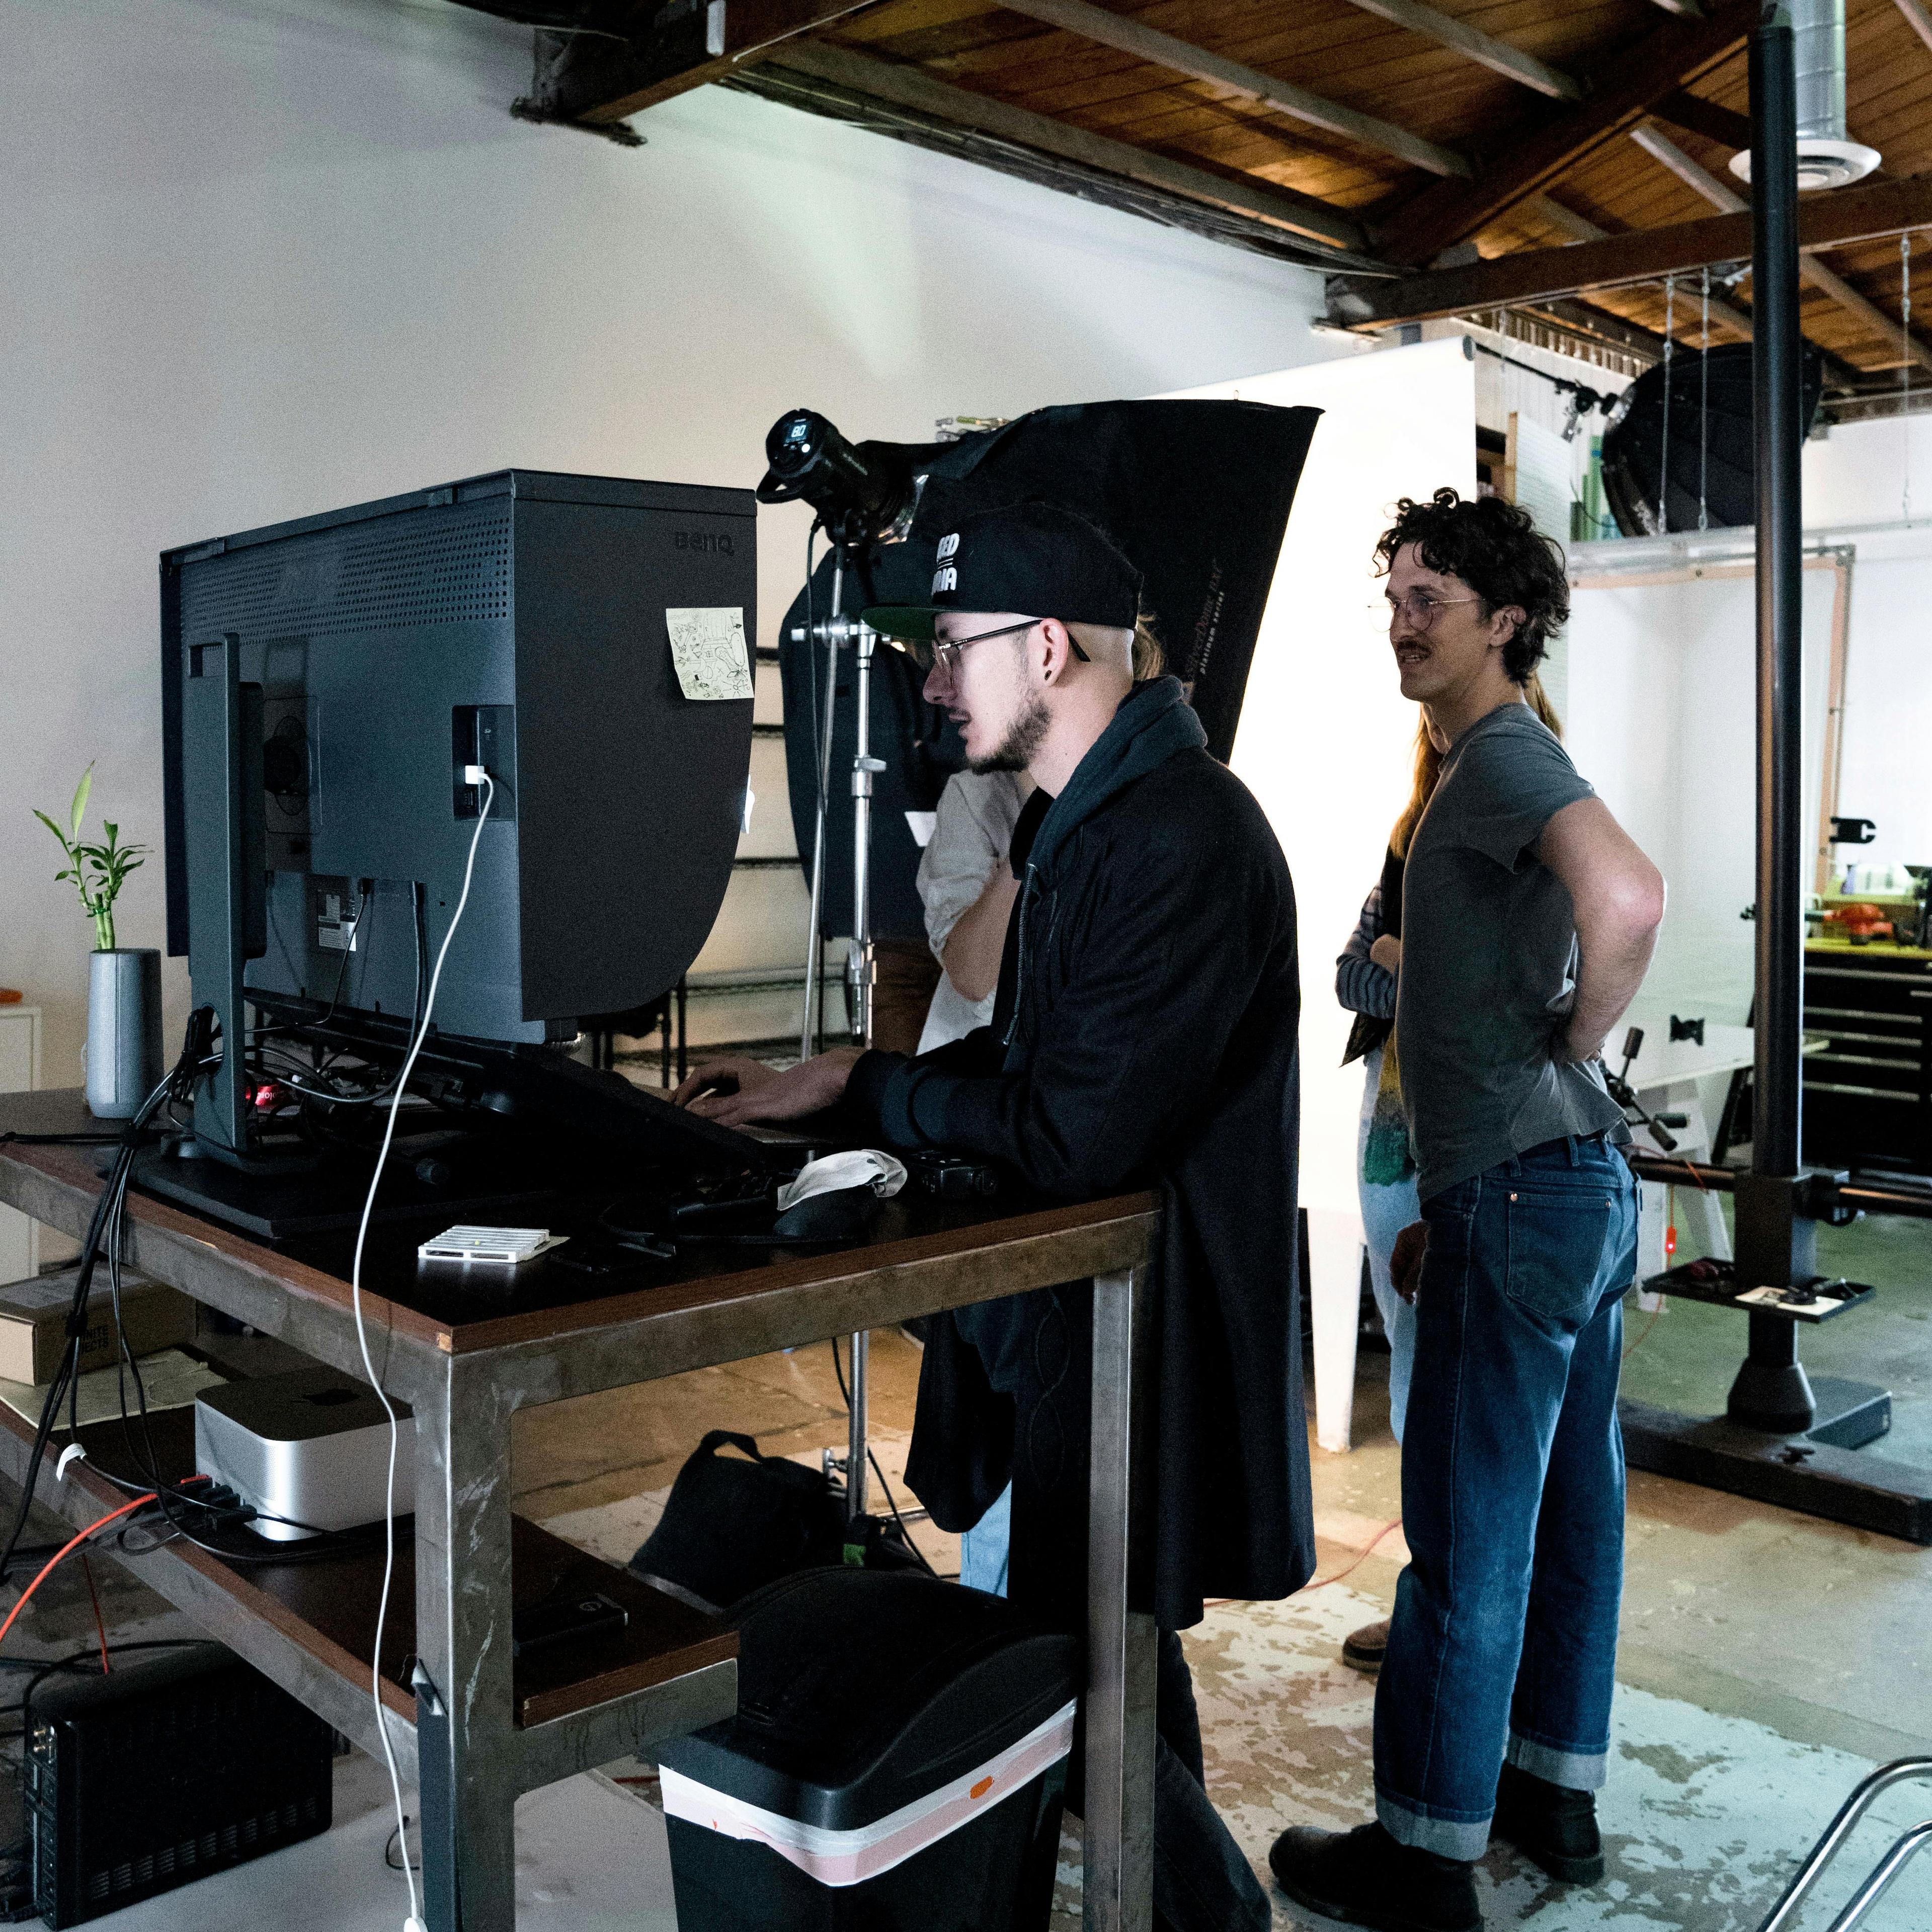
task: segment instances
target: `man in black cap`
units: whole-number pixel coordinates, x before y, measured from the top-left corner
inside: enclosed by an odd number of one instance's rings
[[[1016,830],[1011,863],[1021,889],[1006,938],[992,1025],[926,1055],[834,1051],[782,1073],[742,1058],[699,1067],[676,1097],[727,1123],[796,1118],[843,1100],[864,1138],[892,1147],[939,1147],[998,1162],[1046,1195],[1075,1200],[1157,1186],[1165,1208],[1156,1269],[1154,1612],[1162,1633],[1155,1872],[1156,1918],[1177,1932],[1231,1932],[1270,1922],[1267,1898],[1204,1794],[1198,1723],[1176,1631],[1200,1621],[1206,1596],[1276,1599],[1299,1588],[1312,1569],[1312,1510],[1301,1395],[1295,1208],[1299,1000],[1292,888],[1280,848],[1252,795],[1213,758],[1177,680],[1132,680],[1140,576],[1103,534],[1073,513],[1037,502],[980,514],[939,540],[928,605],[867,610],[866,620],[929,667],[926,695],[958,722],[973,769],[1025,770],[1037,786]],[[985,1304],[936,1320],[927,1342],[908,1480],[943,1528],[966,1528],[1012,1480],[1012,1598],[1066,1629],[1084,1630],[1091,1295],[1081,1282]]]

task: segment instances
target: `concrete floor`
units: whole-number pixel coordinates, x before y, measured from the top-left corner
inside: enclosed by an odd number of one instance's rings
[[[1602,1803],[1612,1869],[1604,1886],[1587,1892],[1555,1888],[1502,1847],[1492,1850],[1479,1876],[1489,1924],[1549,1932],[1753,1932],[1788,1871],[1852,1783],[1874,1762],[1932,1748],[1932,1552],[1640,1474],[1630,1480],[1626,1588],[1612,1778]],[[1286,1605],[1222,1606],[1187,1640],[1199,1687],[1214,1794],[1260,1870],[1274,1833],[1293,1821],[1346,1826],[1368,1815],[1371,1684],[1339,1664],[1340,1636],[1388,1608],[1402,1561],[1397,1450],[1388,1432],[1382,1359],[1363,1355],[1354,1454],[1314,1460],[1320,1580]],[[846,1420],[824,1346],[533,1412],[519,1418],[514,1446],[518,1508],[572,1540],[621,1562],[648,1532],[680,1463],[706,1428],[746,1430],[770,1451],[805,1455],[844,1442]],[[639,1791],[593,1775],[530,1799],[519,1813],[520,1923],[542,1928],[673,1928],[661,1823]],[[323,1839],[100,1922],[142,1932],[285,1922],[274,1901],[302,1900],[304,1921],[359,1932],[400,1920],[400,1876],[380,1869],[384,1794],[362,1760],[343,1767],[336,1829]],[[1898,1418],[1884,1453],[1932,1463],[1932,1230],[1892,1222],[1830,1236],[1827,1265],[1884,1288],[1880,1303],[1806,1336],[1804,1356],[1814,1368],[1888,1381]],[[1718,1410],[1743,1342],[1733,1317],[1676,1303],[1656,1322],[1631,1310],[1627,1389],[1648,1401]],[[917,1351],[897,1334],[879,1335],[872,1357],[875,1449],[896,1494],[916,1382]],[[78,1570],[52,1579],[10,1640],[25,1654],[58,1655],[86,1640],[93,1616]],[[172,1634],[185,1625],[135,1582],[99,1560],[93,1567],[112,1636]],[[1866,1922],[1876,1932],[1922,1932],[1932,1922],[1932,1861],[1904,1879]],[[1854,1844],[1851,1862],[1868,1864],[1894,1832],[1932,1814],[1932,1789],[1896,1794]],[[1068,1841],[1056,1928],[1078,1924],[1078,1853]],[[916,1533],[938,1569],[957,1570],[957,1544],[920,1525]],[[1847,1871],[1802,1924],[1820,1932],[1851,1886]],[[1277,1924],[1305,1922],[1276,1894]]]

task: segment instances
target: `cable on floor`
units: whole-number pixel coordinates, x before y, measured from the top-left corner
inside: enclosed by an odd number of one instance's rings
[[[1402,1519],[1400,1516],[1387,1522],[1371,1540],[1345,1568],[1329,1576],[1315,1579],[1303,1586],[1304,1592],[1340,1582],[1353,1573],[1386,1538],[1401,1526]]]

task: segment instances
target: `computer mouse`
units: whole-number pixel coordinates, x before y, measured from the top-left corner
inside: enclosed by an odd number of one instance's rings
[[[845,1189],[832,1190],[809,1196],[777,1216],[772,1229],[774,1234],[790,1240],[836,1241],[855,1239],[866,1232],[880,1204],[868,1183]]]

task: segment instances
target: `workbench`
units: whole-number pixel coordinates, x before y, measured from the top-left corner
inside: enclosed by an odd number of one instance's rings
[[[1815,1166],[1900,1169],[1922,1174],[1932,1171],[1932,950],[1882,940],[1858,944],[1836,936],[1810,939],[1804,948],[1804,1024],[1818,1044],[1804,1066],[1803,1128],[1804,1157]]]
[[[1084,1839],[1086,1926],[1099,1932],[1147,1932],[1150,1925],[1155,1652],[1153,1618],[1127,1601],[1129,1558],[1146,1533],[1148,1264],[1159,1220],[1154,1197],[1142,1193],[1078,1206],[892,1200],[865,1242],[832,1252],[691,1249],[604,1284],[539,1259],[494,1287],[482,1271],[417,1261],[416,1244],[440,1228],[404,1221],[370,1229],[362,1297],[373,1354],[385,1390],[412,1407],[416,1432],[414,1530],[401,1537],[380,1668],[386,1725],[398,1760],[422,1790],[426,1908],[432,1932],[511,1932],[514,1922],[513,1807],[517,1796],[728,1717],[736,1708],[736,1637],[719,1622],[512,1514],[511,1422],[516,1411],[905,1321],[921,1315],[1091,1276],[1094,1294]],[[382,1551],[309,1564],[235,1564],[178,1539],[138,1558],[140,1579],[372,1755],[382,1755],[370,1688]],[[265,1246],[137,1191],[129,1196],[124,1261],[310,1358],[361,1378],[346,1234]],[[56,1484],[52,1463],[64,1434],[31,1473],[32,1425],[0,1408],[0,1470],[79,1528],[126,1498],[90,1466],[126,1454],[118,1421],[81,1430],[89,1454]],[[78,1238],[101,1187],[89,1148],[0,1144],[0,1200]],[[626,1629],[512,1661],[512,1607],[562,1589],[605,1592],[630,1613]],[[0,1094],[0,1133],[110,1132],[71,1092]],[[191,1410],[156,1418],[158,1453],[192,1470]]]

